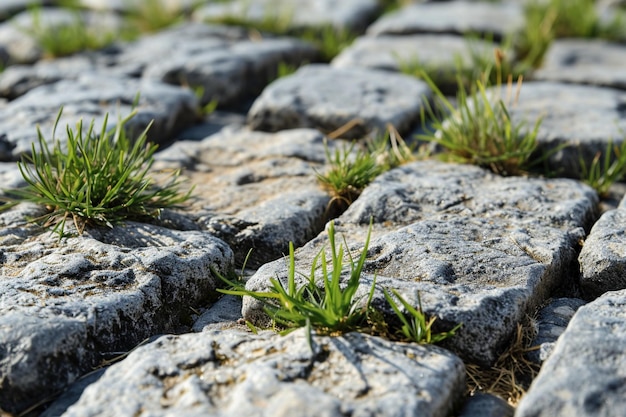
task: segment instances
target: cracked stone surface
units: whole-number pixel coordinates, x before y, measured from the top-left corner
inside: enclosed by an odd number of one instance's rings
[[[443,349],[416,345],[396,344],[375,337],[354,333],[335,338],[315,337],[312,350],[302,329],[284,337],[268,331],[255,335],[239,331],[222,332],[214,331],[178,336],[165,336],[148,346],[137,349],[128,359],[130,366],[120,364],[112,367],[94,384],[86,390],[79,401],[67,410],[64,416],[177,415],[239,416],[243,414],[253,416],[325,415],[329,416],[356,415],[398,416],[409,415],[447,416],[458,399],[455,394],[464,384],[464,368],[461,361]]]
[[[387,123],[393,124],[400,132],[406,132],[419,120],[420,112],[431,93],[426,83],[405,75],[358,68],[335,68],[319,64],[302,67],[294,74],[277,80],[266,88],[253,104],[248,114],[248,123],[253,129],[271,131],[300,127],[312,127],[328,133],[342,127],[352,121],[357,121],[356,126],[345,133],[343,137],[352,138],[362,137],[375,131],[385,132]]]
[[[190,307],[216,295],[215,289],[220,281],[211,274],[210,267],[224,274],[233,264],[233,253],[225,243],[207,233],[195,231],[179,231],[151,225],[129,222],[110,230],[92,230],[84,235],[59,241],[59,237],[32,225],[24,224],[23,217],[41,215],[41,209],[26,206],[0,215],[2,230],[0,238],[2,267],[0,273],[0,409],[19,411],[57,392],[117,352],[127,350],[157,332],[176,331],[189,319]]]
[[[578,242],[584,235],[584,229],[595,220],[597,199],[593,190],[574,181],[497,177],[477,167],[426,162],[417,162],[390,171],[377,178],[336,222],[339,230],[348,240],[351,250],[360,250],[371,218],[374,225],[362,285],[365,294],[376,275],[378,289],[385,287],[395,288],[407,299],[416,302],[416,292],[420,292],[425,311],[435,316],[447,327],[463,322],[462,329],[444,344],[463,357],[479,363],[492,364],[521,318],[543,302],[547,294],[565,280],[564,271],[575,258]],[[283,259],[263,266],[245,285],[250,290],[266,290],[271,276],[285,279],[288,268]],[[302,271],[307,271],[313,258],[328,240],[323,233],[299,250],[296,260]],[[264,317],[258,302],[246,297],[243,310],[244,318],[261,323]],[[374,296],[374,305],[385,306],[380,290]]]
[[[522,3],[473,1],[414,2],[386,15],[377,0],[253,0],[239,17],[254,20],[280,19],[293,36],[314,28],[327,36],[327,25],[361,35],[331,62],[312,43],[255,29],[202,22],[218,8],[241,8],[241,1],[156,0],[152,5],[182,11],[179,25],[62,58],[48,57],[34,39],[16,27],[34,24],[27,6],[40,4],[44,25],[54,28],[83,19],[99,36],[119,29],[139,1],[82,0],[80,15],[60,10],[58,0],[1,0],[0,7],[0,190],[25,185],[14,161],[30,150],[39,126],[48,140],[61,105],[65,110],[56,137],[63,142],[66,124],[100,122],[107,111],[112,125],[118,114],[128,114],[138,91],[142,91],[132,129],[142,129],[154,118],[150,139],[159,143],[154,173],[181,168],[195,196],[185,214],[166,210],[154,224],[128,223],[60,241],[25,220],[45,209],[21,206],[0,213],[0,416],[15,417],[35,405],[29,416],[138,415],[345,415],[496,416],[625,416],[623,334],[624,298],[621,259],[624,183],[616,183],[603,200],[576,180],[525,176],[502,178],[474,167],[427,161],[411,163],[379,177],[343,215],[315,177],[328,168],[324,146],[334,151],[394,124],[409,145],[420,128],[423,98],[433,98],[423,82],[398,73],[406,61],[418,59],[444,73],[459,53],[468,59],[468,32],[477,32],[476,48],[490,57],[498,41],[522,26]],[[377,275],[374,307],[390,319],[393,313],[382,297],[382,288],[393,288],[416,307],[418,291],[426,313],[436,318],[435,332],[463,323],[458,334],[438,347],[399,343],[354,333],[335,338],[315,337],[315,349],[309,349],[302,330],[284,338],[265,331],[253,335],[244,318],[259,324],[267,319],[252,301],[220,296],[211,267],[233,278],[253,248],[244,274],[250,288],[265,289],[269,278],[284,279],[288,242],[297,244],[297,270],[308,273],[311,259],[327,242],[327,221],[338,216],[334,223],[354,256],[360,253],[372,217],[373,234],[359,296],[364,295]],[[621,145],[626,129],[623,44],[590,39],[556,39],[542,66],[526,77],[517,104],[509,103],[513,120],[531,124],[542,115],[538,154],[562,146],[545,164],[554,177],[581,178],[581,159],[588,164],[612,142]],[[483,389],[467,396],[462,364],[490,364],[510,344],[512,333],[527,315],[534,315],[542,370],[520,405],[512,405]],[[610,21],[624,1],[598,1],[599,18]],[[115,366],[107,361],[138,346],[143,345]],[[324,136],[353,120],[353,128],[340,135]],[[276,79],[282,70],[305,66],[288,77]],[[218,109],[210,114],[203,106],[217,101]]]

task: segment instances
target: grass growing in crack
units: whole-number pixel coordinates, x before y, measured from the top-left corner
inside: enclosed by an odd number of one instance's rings
[[[326,160],[329,167],[324,173],[317,173],[318,182],[330,193],[332,199],[330,205],[336,204],[340,210],[347,208],[376,177],[384,172],[408,162],[413,161],[425,155],[415,155],[413,149],[407,145],[396,129],[388,123],[386,134],[367,139],[365,148],[353,141],[349,146],[335,149],[334,154],[325,143]],[[337,137],[359,124],[359,120],[355,119],[328,135],[332,138]]]
[[[334,202],[338,202],[342,206],[348,207],[360,194],[365,187],[375,178],[382,173],[385,169],[379,162],[376,154],[365,149],[359,149],[355,150],[356,142],[354,142],[349,146],[335,149],[334,153],[325,145],[326,158],[330,167],[326,172],[317,174],[318,181],[330,194]]]
[[[607,197],[610,187],[616,182],[621,180],[626,172],[626,139],[621,145],[617,146],[610,141],[604,153],[598,152],[593,159],[589,166],[582,157],[580,157],[581,175],[582,181],[595,189],[600,197]]]
[[[417,343],[426,343],[428,344],[440,342],[450,337],[454,336],[455,332],[462,326],[459,324],[449,331],[435,334],[432,331],[432,326],[437,318],[433,316],[428,319],[423,312],[420,297],[418,292],[418,308],[414,307],[403,298],[396,290],[392,289],[391,291],[408,314],[404,313],[399,305],[394,300],[391,294],[385,288],[384,295],[387,301],[392,308],[402,324],[400,331],[405,338],[409,341]]]
[[[72,10],[72,21],[58,25],[47,25],[41,20],[41,7],[35,7],[30,10],[32,21],[32,26],[27,28],[20,28],[23,32],[33,37],[47,56],[52,57],[59,57],[71,55],[80,51],[101,49],[114,42],[117,35],[112,31],[107,32],[92,28],[78,10]]]
[[[346,269],[344,263],[344,247],[336,245],[334,223],[330,222],[328,230],[328,235],[330,246],[330,263],[323,248],[314,259],[306,285],[296,288],[296,269],[293,242],[289,246],[289,262],[287,287],[279,280],[272,277],[270,292],[256,292],[247,290],[239,284],[219,276],[235,289],[218,291],[227,294],[252,297],[263,302],[265,311],[276,324],[287,329],[281,333],[287,333],[297,328],[306,327],[310,338],[312,328],[320,334],[335,335],[358,329],[365,322],[375,287],[375,280],[364,303],[356,294],[367,253],[371,232],[371,225],[362,252],[357,260],[353,259],[349,251],[347,251],[349,258],[349,278],[344,288],[340,286],[342,272]],[[316,278],[318,266],[321,270],[322,290],[316,285]]]
[[[486,83],[478,79],[467,92],[460,80],[456,98],[457,106],[453,105],[427,75],[423,73],[423,77],[435,93],[439,107],[435,109],[430,105],[426,107],[426,112],[432,121],[432,127],[427,134],[418,136],[419,139],[436,143],[444,149],[442,158],[449,161],[472,164],[487,168],[501,175],[513,175],[525,173],[531,165],[530,158],[537,147],[537,133],[542,119],[537,120],[532,129],[526,130],[526,123],[513,123],[504,100],[511,101],[511,97],[503,99],[499,96],[502,94],[501,81],[497,82],[494,90],[488,92]],[[508,78],[509,96],[512,89],[512,77]],[[516,98],[521,87],[521,76],[517,84]]]
[[[158,218],[162,209],[180,207],[190,196],[191,190],[183,194],[179,192],[178,172],[174,173],[165,185],[159,187],[149,175],[157,145],[147,143],[147,128],[134,141],[127,136],[125,125],[137,112],[133,112],[119,121],[113,130],[107,130],[107,114],[99,132],[95,130],[93,121],[85,132],[81,120],[74,129],[67,127],[67,142],[64,146],[57,138],[51,148],[38,128],[38,149],[32,144],[32,155],[24,157],[18,164],[21,173],[27,183],[26,188],[8,191],[8,195],[15,201],[26,201],[45,206],[50,212],[37,220],[61,237],[65,236],[66,221],[71,218],[79,234],[90,224],[110,226],[126,219]],[[55,123],[53,139],[62,113],[61,109]]]
[[[271,286],[268,292],[247,291],[240,281],[226,278],[215,271],[212,272],[229,285],[232,289],[218,289],[222,293],[241,296],[249,296],[263,303],[265,311],[273,321],[274,325],[284,329],[279,333],[286,334],[297,328],[304,327],[308,329],[309,343],[312,347],[312,330],[315,329],[317,334],[336,336],[352,331],[359,331],[395,340],[419,343],[436,343],[454,335],[460,324],[447,332],[434,334],[431,330],[435,317],[427,318],[422,310],[421,301],[417,309],[410,305],[395,290],[391,290],[407,312],[406,315],[385,289],[384,295],[402,324],[401,328],[390,327],[390,323],[385,318],[382,313],[372,308],[371,303],[376,285],[376,277],[373,281],[366,299],[356,296],[360,283],[369,245],[373,225],[370,223],[364,246],[358,259],[354,259],[348,250],[347,242],[338,247],[336,242],[334,223],[330,222],[328,228],[328,235],[330,250],[330,264],[327,259],[325,249],[320,250],[314,258],[309,275],[300,274],[306,278],[306,283],[298,289],[296,285],[296,268],[293,244],[290,244],[288,273],[286,286],[279,280],[275,278],[270,279]],[[349,277],[345,285],[341,285],[342,272],[349,272]],[[248,327],[255,333],[257,327],[247,322]],[[349,259],[347,269],[344,264],[345,253]],[[322,289],[317,283],[321,273]]]

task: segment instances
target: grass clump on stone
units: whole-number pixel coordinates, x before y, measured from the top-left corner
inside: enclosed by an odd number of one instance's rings
[[[333,153],[326,144],[325,146],[326,158],[329,167],[324,173],[317,173],[318,182],[330,193],[332,199],[331,204],[338,204],[339,209],[346,208],[356,200],[366,186],[379,175],[386,171],[416,159],[413,149],[407,145],[393,125],[388,124],[386,134],[366,139],[366,145],[362,146],[354,142],[342,148],[336,148]],[[359,124],[359,120],[353,120],[331,133],[329,137],[333,138]]]
[[[82,122],[77,123],[76,129],[66,127],[67,141],[63,143],[54,137],[61,115],[60,111],[55,123],[53,135],[54,142],[51,148],[38,128],[38,149],[33,143],[31,155],[26,156],[17,164],[28,185],[24,188],[9,191],[9,196],[16,201],[32,202],[46,207],[49,212],[37,220],[63,238],[67,221],[71,220],[80,234],[87,225],[102,225],[110,227],[126,219],[144,219],[157,218],[163,209],[180,207],[190,196],[191,190],[186,193],[179,193],[179,172],[174,172],[165,185],[157,185],[149,175],[157,145],[147,143],[147,128],[134,140],[127,136],[126,124],[135,115],[135,111],[118,121],[114,129],[107,130],[108,114],[104,120],[100,130],[96,132],[93,120],[85,131]]]
[[[426,112],[432,124],[427,133],[417,136],[422,140],[433,142],[443,149],[442,159],[452,162],[472,164],[487,168],[500,175],[517,175],[526,173],[532,164],[529,159],[537,147],[537,134],[542,119],[537,120],[532,129],[528,130],[525,123],[514,123],[511,119],[507,106],[511,101],[515,101],[521,87],[522,77],[518,78],[515,99],[513,97],[512,77],[509,76],[507,84],[507,97],[502,98],[502,83],[499,78],[494,88],[488,89],[488,75],[478,80],[467,90],[460,80],[456,98],[456,106],[448,99],[427,75],[423,74],[424,79],[435,93],[437,106],[426,106]]]
[[[371,152],[365,149],[359,149],[355,150],[356,143],[354,142],[349,146],[335,149],[334,154],[327,145],[325,149],[327,160],[330,166],[324,173],[317,173],[318,180],[323,187],[328,190],[334,201],[336,201],[341,205],[347,207],[357,198],[365,187],[386,169],[379,163],[376,152]]]
[[[344,247],[336,245],[334,222],[329,222],[328,235],[330,246],[330,259],[328,259],[323,248],[313,260],[310,273],[304,286],[296,288],[296,269],[293,242],[289,246],[289,267],[286,287],[278,278],[272,278],[270,292],[257,292],[247,290],[239,284],[221,277],[235,289],[219,291],[227,294],[252,297],[263,302],[266,313],[277,325],[285,328],[285,332],[304,327],[309,328],[309,335],[314,328],[319,334],[336,335],[355,330],[365,324],[370,303],[375,287],[374,281],[366,301],[356,295],[366,257],[370,238],[371,225],[361,255],[354,261],[348,250],[349,262],[347,269],[344,264]],[[349,270],[349,278],[344,288],[340,286],[342,271]],[[319,288],[315,278],[320,275],[317,270],[320,269],[323,288]]]
[[[374,309],[371,304],[376,286],[375,276],[367,296],[357,296],[368,251],[372,228],[370,223],[364,246],[358,258],[353,258],[345,241],[343,246],[336,244],[334,222],[328,224],[328,237],[330,249],[330,260],[328,260],[325,249],[321,249],[314,258],[309,275],[296,272],[294,248],[290,242],[287,281],[286,285],[277,278],[270,279],[271,287],[268,292],[261,292],[248,290],[238,282],[232,281],[215,272],[232,289],[218,289],[222,293],[241,296],[249,296],[263,303],[264,309],[275,325],[283,329],[280,334],[285,334],[302,327],[308,328],[309,343],[312,344],[311,334],[313,330],[320,335],[336,336],[353,331],[374,334],[391,339],[420,343],[436,343],[454,335],[460,325],[447,332],[435,334],[430,330],[436,318],[427,318],[423,312],[421,302],[417,309],[404,300],[395,290],[391,290],[409,314],[405,314],[385,289],[384,295],[402,324],[402,328],[391,327],[380,312]],[[306,279],[305,284],[298,288],[296,282],[296,275],[300,275]],[[349,273],[349,278],[345,284],[340,284],[345,271]],[[347,267],[343,258],[347,257],[349,261]],[[322,283],[321,288],[317,285],[321,278]],[[249,327],[255,330],[254,326],[248,322]]]
[[[449,331],[435,334],[432,331],[432,327],[436,319],[434,316],[427,319],[423,311],[420,298],[418,292],[418,308],[414,307],[403,298],[395,289],[390,290],[407,312],[408,313],[404,313],[399,305],[394,300],[391,294],[385,289],[384,294],[387,301],[394,311],[396,315],[400,320],[402,325],[400,329],[401,334],[409,341],[419,343],[426,343],[428,344],[440,342],[454,335],[457,330],[462,326],[459,324]]]

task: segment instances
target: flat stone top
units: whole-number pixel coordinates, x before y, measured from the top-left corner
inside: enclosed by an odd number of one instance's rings
[[[367,33],[371,35],[423,33],[441,33],[464,34],[472,32],[484,34],[492,34],[495,38],[500,38],[507,34],[515,31],[523,26],[524,22],[521,4],[512,2],[497,3],[487,2],[473,2],[460,0],[449,2],[435,2],[412,4],[385,15],[368,27]]]
[[[443,66],[453,70],[459,58],[468,67],[472,66],[471,57],[473,52],[479,56],[492,56],[496,44],[490,42],[477,40],[469,40],[453,35],[416,34],[399,36],[383,35],[375,37],[366,36],[357,38],[354,43],[340,53],[330,64],[336,67],[364,67],[398,71],[405,67],[419,63],[427,68]]]
[[[380,132],[384,132],[389,122],[401,132],[406,132],[419,118],[425,99],[430,96],[430,90],[425,83],[407,75],[386,72],[378,70],[358,68],[336,68],[326,65],[317,64],[302,67],[294,74],[277,80],[266,88],[253,104],[248,114],[248,122],[253,129],[272,131],[300,127],[313,127],[327,133],[339,128],[352,121],[359,120],[360,128],[352,130],[347,137],[362,137],[376,129]]]
[[[266,330],[256,335],[235,330],[226,332],[214,331],[176,336],[165,336],[129,355],[128,362],[111,367],[101,379],[87,389],[78,402],[68,409],[65,417],[146,415],[155,416],[245,416],[262,417],[315,416],[342,417],[347,409],[353,415],[390,417],[412,415],[443,417],[451,412],[464,381],[464,366],[457,357],[440,348],[413,344],[397,344],[371,336],[353,333],[338,337],[314,337],[314,346],[309,345],[303,328],[283,337]]]
[[[537,138],[539,149],[548,152],[549,157],[546,161],[549,168],[559,176],[580,178],[582,170],[580,160],[584,160],[588,168],[597,153],[606,151],[609,141],[618,146],[623,142],[626,129],[626,92],[617,89],[552,82],[533,81],[524,83],[520,91],[519,99],[508,98],[504,86],[500,96],[508,106],[509,112],[514,123],[526,123],[525,130],[532,129],[536,121],[541,119],[541,124],[538,131]],[[557,152],[553,150],[560,146]]]
[[[533,78],[538,80],[561,81],[582,84],[587,84],[626,89],[626,45],[599,40],[587,39],[563,39],[554,41],[548,51],[541,67],[533,73]]]
[[[375,0],[263,0],[251,2],[246,0],[236,0],[227,2],[215,2],[199,7],[193,14],[194,20],[218,20],[222,18],[234,17],[254,22],[261,22],[274,21],[279,24],[284,21],[289,28],[321,27],[330,25],[338,29],[345,29],[351,31],[362,32],[380,10],[379,3]]]

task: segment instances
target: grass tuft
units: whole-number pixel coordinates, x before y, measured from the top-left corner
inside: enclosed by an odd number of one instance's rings
[[[192,190],[183,194],[179,193],[179,171],[174,172],[164,186],[156,185],[149,175],[157,145],[147,143],[147,127],[134,141],[127,136],[125,125],[135,115],[136,111],[119,121],[113,130],[107,130],[108,115],[106,116],[99,132],[95,131],[93,120],[85,132],[82,121],[78,123],[75,130],[67,127],[67,141],[65,146],[54,136],[62,113],[62,109],[56,119],[53,135],[54,143],[52,149],[38,128],[38,149],[32,144],[32,155],[23,157],[18,166],[27,184],[26,188],[9,191],[7,195],[15,201],[26,201],[45,206],[49,213],[36,220],[61,236],[65,236],[65,224],[70,218],[79,234],[89,225],[104,225],[109,227],[126,219],[144,220],[158,217],[164,208],[177,208],[189,198]]]
[[[461,325],[459,324],[449,331],[435,334],[432,331],[432,326],[437,318],[433,316],[428,319],[423,312],[420,297],[418,292],[418,308],[414,307],[403,298],[396,290],[392,289],[391,291],[401,304],[408,314],[404,313],[400,307],[394,300],[391,294],[385,288],[384,295],[387,301],[392,308],[402,324],[400,331],[403,336],[410,342],[431,344],[440,342],[454,335]]]
[[[293,242],[289,246],[289,262],[287,286],[285,287],[281,281],[275,278],[271,279],[271,287],[269,292],[256,292],[247,290],[239,283],[229,280],[221,275],[219,277],[234,288],[229,290],[217,290],[226,294],[252,297],[263,302],[266,313],[278,325],[284,328],[283,334],[304,326],[309,329],[309,336],[313,328],[319,334],[336,335],[355,330],[365,323],[375,287],[375,279],[365,302],[356,295],[370,240],[371,224],[361,255],[355,261],[345,245],[349,261],[347,268],[344,264],[344,247],[336,244],[334,222],[329,222],[328,235],[330,246],[330,260],[328,260],[324,248],[314,258],[305,286],[296,288],[296,271]],[[346,269],[349,273],[349,279],[343,289],[340,284],[342,274]],[[317,287],[316,278],[318,269],[320,269],[323,288]]]
[[[334,204],[335,200],[339,205],[347,207],[357,198],[365,187],[386,169],[379,163],[377,154],[364,149],[355,150],[356,142],[352,142],[351,146],[345,146],[341,149],[337,148],[333,154],[327,145],[325,147],[326,156],[330,167],[324,174],[318,173],[317,176],[319,182],[331,194]]]
[[[314,258],[308,276],[296,271],[294,248],[291,242],[289,249],[289,262],[286,287],[280,280],[274,278],[270,279],[271,286],[269,292],[248,291],[241,282],[235,279],[228,279],[216,271],[212,272],[232,288],[217,290],[223,293],[241,296],[249,296],[263,303],[265,311],[272,320],[274,328],[278,327],[281,334],[286,334],[297,328],[304,327],[308,329],[309,343],[312,347],[312,330],[321,335],[337,336],[352,331],[358,331],[387,338],[391,340],[406,341],[418,343],[436,343],[454,335],[461,325],[443,333],[432,334],[431,328],[435,320],[434,316],[428,319],[422,310],[421,301],[417,308],[410,305],[395,290],[391,290],[408,313],[404,313],[388,292],[384,289],[384,295],[402,324],[401,328],[396,328],[387,321],[381,312],[373,308],[371,304],[376,286],[375,276],[367,296],[356,297],[367,255],[373,224],[370,223],[364,246],[359,257],[354,260],[345,241],[343,246],[336,244],[334,222],[328,224],[328,235],[330,250],[330,262],[327,258],[326,251],[323,247]],[[305,284],[299,288],[295,285],[297,273],[306,279]],[[345,284],[340,283],[346,272],[350,275]],[[248,327],[255,333],[257,327],[247,322]],[[349,260],[348,265],[343,262],[346,255]]]
[[[621,180],[626,172],[626,139],[619,146],[615,145],[610,141],[604,153],[598,152],[593,159],[589,166],[582,157],[580,157],[581,177],[584,182],[596,190],[600,197],[604,197],[608,196],[611,186],[616,182]]]
[[[507,84],[508,97],[502,98],[501,79],[497,80],[495,88],[488,92],[486,82],[479,79],[467,90],[459,79],[455,107],[428,76],[424,72],[423,77],[435,93],[438,107],[426,106],[426,112],[432,122],[431,128],[427,129],[428,134],[418,135],[419,139],[435,143],[443,149],[442,159],[453,162],[472,164],[487,168],[500,175],[517,175],[526,173],[532,164],[529,159],[537,147],[537,134],[542,119],[537,120],[532,129],[526,130],[526,123],[514,123],[511,119],[506,102],[512,102],[512,77],[509,76]],[[522,77],[518,78],[515,97],[518,97],[522,81]],[[483,79],[489,79],[487,74]]]

